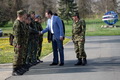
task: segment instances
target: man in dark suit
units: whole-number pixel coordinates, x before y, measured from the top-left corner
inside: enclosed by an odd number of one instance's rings
[[[54,16],[52,12],[53,11],[48,10],[48,12],[47,10],[45,14],[48,19],[47,23],[47,27],[43,30],[42,29],[41,34],[43,34],[49,31],[52,33],[52,41],[53,55],[53,61],[51,65],[50,63],[50,66],[54,65],[58,65],[59,61],[58,56],[58,51],[60,55],[60,62],[59,66],[63,66],[64,64],[64,51],[63,44],[64,34],[63,27],[61,19],[57,16]]]

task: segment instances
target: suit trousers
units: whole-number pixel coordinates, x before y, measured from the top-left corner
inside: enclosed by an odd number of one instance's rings
[[[62,42],[59,38],[58,40],[53,34],[52,36],[52,41],[53,55],[53,63],[59,63],[59,57],[58,56],[60,56],[60,63],[64,63],[64,53],[63,40]],[[59,55],[58,54],[59,52]]]

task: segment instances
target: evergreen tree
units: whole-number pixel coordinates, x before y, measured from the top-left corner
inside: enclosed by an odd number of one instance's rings
[[[78,9],[77,5],[74,0],[61,0],[57,3],[59,3],[59,14],[62,19],[67,21],[67,24],[68,22],[71,18],[72,14],[78,11]]]

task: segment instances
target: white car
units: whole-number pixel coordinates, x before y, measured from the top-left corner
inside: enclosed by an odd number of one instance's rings
[[[0,28],[0,36],[1,38],[3,33],[1,29]]]

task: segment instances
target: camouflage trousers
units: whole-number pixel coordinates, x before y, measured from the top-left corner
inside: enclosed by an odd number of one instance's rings
[[[26,64],[26,60],[28,51],[28,44],[24,44],[24,49],[23,60],[23,64]]]
[[[37,56],[38,44],[37,45],[38,41],[34,40],[33,45],[32,49],[33,47],[32,51],[33,49],[33,51],[32,57],[33,55],[32,60],[34,62],[38,61],[37,60]]]
[[[73,41],[75,49],[76,55],[76,56],[78,59],[82,58],[86,58],[87,57],[85,52],[84,49],[84,43],[86,42],[77,41]]]
[[[42,45],[42,41],[39,41],[38,46],[37,55],[37,59],[39,59],[40,55],[41,57]]]
[[[33,44],[31,40],[28,42],[27,52],[26,59],[26,64],[29,64],[31,61],[32,56],[33,52],[32,47]]]
[[[19,48],[18,49],[15,45],[14,49],[15,55],[14,54],[13,64],[13,68],[17,68],[22,66],[24,63],[24,46],[22,46]]]
[[[26,60],[26,64],[28,64],[30,62],[35,62],[37,59],[37,55],[36,57],[37,53],[37,48],[38,50],[37,46],[37,42],[33,40],[29,40],[28,44],[27,55]]]

